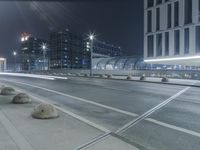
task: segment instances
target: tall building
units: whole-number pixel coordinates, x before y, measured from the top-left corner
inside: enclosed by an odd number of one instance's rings
[[[22,70],[26,71],[39,70],[47,70],[48,68],[48,62],[49,62],[47,49],[46,44],[47,43],[46,40],[41,40],[43,39],[36,38],[26,33],[23,33],[21,37],[21,44],[19,52],[20,60],[21,71]]]
[[[50,35],[50,39],[49,41],[51,53],[50,55],[50,59],[51,69],[68,69],[85,68],[89,68],[90,64],[90,51],[86,49],[85,44],[85,42],[83,36],[78,34],[73,33],[67,29],[64,30],[56,32],[52,32]]]
[[[0,72],[3,72],[7,70],[7,62],[6,58],[0,58]]]
[[[93,57],[96,58],[101,58],[116,57],[120,57],[121,55],[121,48],[110,44],[108,44],[104,42],[100,41],[96,39],[93,42]],[[86,47],[87,47],[89,51],[90,47],[90,41],[87,41],[86,43]]]
[[[195,65],[195,66],[200,65],[200,0],[144,0],[144,56],[145,62],[151,63],[170,64]]]

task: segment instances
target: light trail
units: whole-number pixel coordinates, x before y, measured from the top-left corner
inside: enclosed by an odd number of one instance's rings
[[[62,79],[66,80],[67,79],[69,78],[65,77],[56,76],[42,75],[30,74],[20,73],[0,73],[0,75],[14,76],[23,77],[37,78],[49,80]]]

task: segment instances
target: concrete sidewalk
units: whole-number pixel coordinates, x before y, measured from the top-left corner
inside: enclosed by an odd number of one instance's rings
[[[55,119],[49,120],[40,120],[31,118],[31,113],[34,107],[39,104],[38,100],[34,99],[32,103],[19,105],[11,103],[13,96],[4,96],[0,95],[0,150],[70,150],[75,149],[81,145],[89,142],[95,138],[100,136],[106,133],[81,121],[63,112],[59,111],[60,117]],[[120,150],[124,149],[129,150],[136,150],[136,148],[129,144],[114,137],[110,136],[109,138],[87,148],[85,149],[94,150]]]

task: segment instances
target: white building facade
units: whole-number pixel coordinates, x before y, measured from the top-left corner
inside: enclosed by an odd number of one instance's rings
[[[7,69],[7,62],[6,58],[0,58],[0,72],[5,72]]]
[[[144,0],[144,58],[145,62],[150,63],[175,64],[200,66],[200,0]]]

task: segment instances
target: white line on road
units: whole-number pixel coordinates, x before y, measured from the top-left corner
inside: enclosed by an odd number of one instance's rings
[[[78,97],[67,94],[53,90],[42,87],[41,87],[34,85],[22,82],[14,81],[10,81],[8,82],[12,82],[20,84],[25,85],[36,88],[44,90],[49,92],[56,93],[56,94],[71,98],[75,100],[76,100],[87,103],[98,106],[104,108],[112,110],[116,112],[122,113],[127,115],[135,117],[139,115],[133,113],[118,109],[119,108],[116,108],[105,105],[95,102],[88,100]]]
[[[144,119],[155,124],[157,124],[161,126],[162,126],[175,130],[185,133],[195,136],[199,138],[200,138],[200,133],[193,131],[183,128],[172,125],[159,121],[155,120],[156,119],[146,118],[148,119]]]
[[[31,93],[26,91],[33,99],[34,97],[34,100],[39,102],[42,103],[47,103],[53,105],[54,105],[54,107],[60,111],[73,117],[93,127],[100,130],[101,131],[105,132],[107,135],[107,133],[111,133],[111,131],[105,128],[104,127],[94,123],[84,118],[69,111],[67,111],[67,110],[60,107],[54,104],[52,101],[48,100],[42,100],[44,99],[38,96],[36,96],[32,94]],[[18,89],[18,92],[24,92],[22,91]]]
[[[32,74],[18,73],[0,73],[0,75],[6,75],[10,76],[25,77],[35,78],[44,79],[50,80],[61,79],[69,79],[66,77],[57,76],[43,75]]]
[[[169,128],[175,130],[195,136],[200,138],[200,133],[194,131],[179,127],[169,124],[159,121],[149,118],[147,118],[143,119],[153,123]],[[122,110],[118,111],[120,109],[118,109],[111,107],[108,106],[104,107],[106,105],[103,105],[104,108],[110,109],[121,113],[129,115],[135,117],[140,115],[132,113],[131,112],[127,112]],[[110,132],[106,129],[103,129],[104,127],[103,128],[101,127],[97,127],[95,128],[100,128],[100,130],[107,132]],[[74,115],[73,113],[69,112],[67,112],[64,108],[63,111],[72,115]],[[30,86],[33,86],[29,84],[23,83],[18,82],[18,83],[23,84]],[[176,97],[173,96],[171,96],[175,99],[177,97],[179,97],[175,93]],[[85,122],[87,120],[83,118],[84,119],[80,119]],[[50,92],[52,92],[52,90],[46,89],[47,90]],[[99,103],[95,103],[94,101],[95,105],[97,104],[99,105]],[[61,92],[55,92],[58,94]],[[34,96],[32,97],[36,97],[38,100],[38,97]],[[88,124],[91,121],[87,121]],[[100,105],[102,108],[102,104],[101,103]],[[41,86],[40,89],[43,89],[44,90]],[[65,96],[66,94],[63,95],[63,92],[62,95]],[[17,82],[13,81],[11,82],[15,82],[15,83]],[[188,86],[187,91],[189,88]],[[58,107],[59,109],[61,108],[59,107]],[[79,118],[78,116],[77,120]],[[34,86],[35,87],[36,87],[38,86]],[[76,114],[75,117],[77,116]],[[41,99],[40,97],[39,99]],[[45,102],[44,100],[43,102]]]
[[[115,132],[117,134],[123,133],[124,132],[135,125],[143,120],[149,116],[153,113],[166,105],[173,100],[179,96],[184,93],[192,87],[186,87],[186,88],[177,93],[161,103],[156,106],[143,114],[137,117],[137,118],[130,122],[126,124]]]

